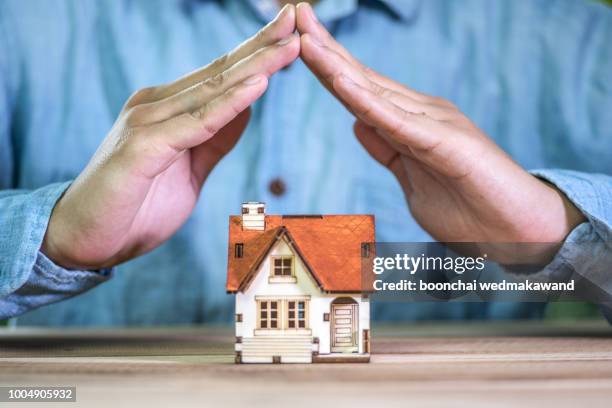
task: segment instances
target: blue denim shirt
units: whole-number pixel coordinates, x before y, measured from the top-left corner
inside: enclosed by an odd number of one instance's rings
[[[369,157],[352,134],[352,116],[321,86],[300,60],[271,78],[269,89],[255,105],[250,123],[238,146],[212,171],[191,218],[171,239],[153,252],[108,271],[67,271],[51,263],[39,251],[53,205],[87,162],[111,126],[127,97],[138,88],[168,82],[215,59],[257,31],[277,10],[276,1],[96,0],[5,0],[0,3],[0,316],[7,317],[30,311],[19,318],[19,324],[74,325],[166,324],[229,320],[233,312],[232,297],[225,294],[228,215],[238,213],[241,201],[265,201],[268,213],[371,213],[376,215],[377,241],[427,241],[432,239],[412,218],[394,176]],[[556,262],[610,285],[612,195],[612,11],[599,4],[578,0],[455,1],[433,0],[321,0],[315,10],[334,36],[365,64],[417,90],[450,99],[526,169],[544,169],[537,173],[558,186],[589,217],[567,239],[592,243],[594,254],[570,254]],[[387,319],[480,318],[532,317],[541,314],[541,305],[502,303],[478,304],[376,305],[375,317]],[[282,177],[287,187],[285,195],[271,195],[269,182]],[[590,255],[595,262],[577,262]]]

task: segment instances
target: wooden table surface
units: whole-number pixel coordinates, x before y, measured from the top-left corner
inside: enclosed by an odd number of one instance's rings
[[[476,324],[472,323],[408,324],[397,326],[374,326],[373,331],[373,353],[371,364],[255,365],[233,365],[233,335],[231,327],[82,330],[0,329],[0,385],[77,386],[77,402],[65,406],[131,407],[136,405],[149,407],[186,406],[281,406],[302,407],[368,405],[376,407],[483,406],[555,406],[612,407],[612,328],[602,321],[558,323],[527,322]],[[19,408],[30,405],[19,402]]]

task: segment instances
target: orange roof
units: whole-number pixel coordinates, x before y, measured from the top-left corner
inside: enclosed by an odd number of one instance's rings
[[[373,243],[375,238],[374,215],[281,216],[269,214],[265,219],[265,231],[242,230],[241,216],[230,216],[229,227],[228,271],[226,288],[229,293],[244,290],[255,275],[258,268],[276,241],[283,236],[287,238],[303,261],[317,283],[322,290],[328,292],[361,292],[363,287],[362,278],[362,268],[365,261],[369,266],[372,258],[361,258],[361,243]],[[243,255],[240,259],[234,256],[235,243],[243,243]],[[370,252],[374,253],[373,245]]]

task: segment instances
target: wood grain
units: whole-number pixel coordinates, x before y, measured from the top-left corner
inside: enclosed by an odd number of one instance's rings
[[[78,406],[132,406],[137,403],[152,406],[184,405],[191,406],[288,406],[314,406],[331,403],[341,406],[370,404],[388,406],[457,406],[469,401],[471,406],[539,406],[553,403],[555,407],[580,405],[609,407],[612,403],[612,330],[605,322],[547,324],[531,323],[376,326],[372,330],[372,358],[370,364],[262,365],[234,365],[232,349],[234,339],[231,327],[173,328],[112,330],[43,330],[25,329],[0,331],[0,385],[77,385]]]

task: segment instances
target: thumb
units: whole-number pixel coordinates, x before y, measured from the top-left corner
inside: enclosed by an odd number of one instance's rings
[[[407,158],[400,153],[371,127],[358,119],[354,125],[354,132],[358,140],[366,150],[374,159],[387,168],[395,175],[404,191],[407,195],[412,191],[404,162]]]
[[[199,187],[201,187],[208,175],[219,161],[227,154],[228,154],[237,143],[249,122],[251,111],[250,106],[239,114],[213,137],[200,145],[191,149],[192,161],[192,172]]]
[[[369,154],[377,161],[381,164],[390,169],[394,161],[399,158],[399,153],[389,143],[376,133],[375,129],[371,127],[358,119],[354,124],[354,131],[357,138]]]

